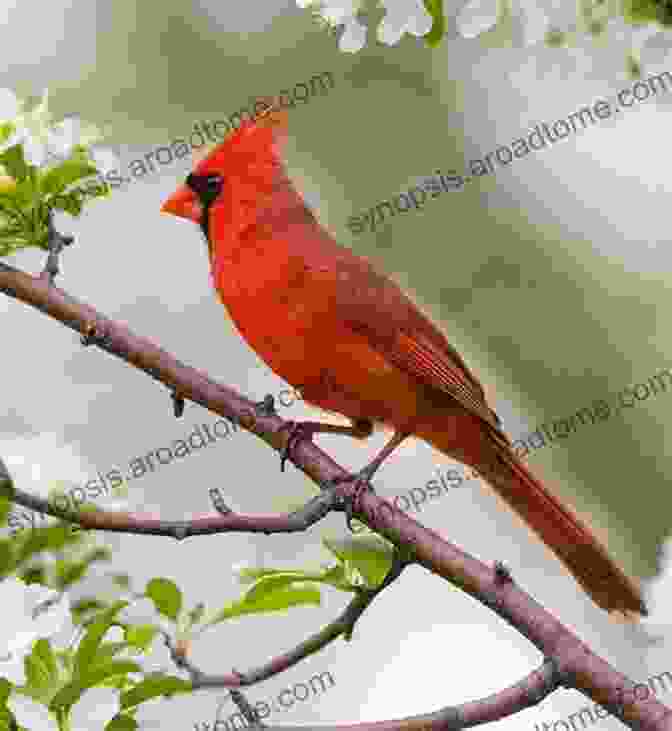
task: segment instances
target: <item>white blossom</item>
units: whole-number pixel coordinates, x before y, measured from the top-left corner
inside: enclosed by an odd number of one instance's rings
[[[461,9],[456,18],[458,31],[462,37],[470,39],[475,38],[487,31],[492,30],[504,13],[508,13],[512,29],[513,40],[524,46],[530,46],[543,40],[546,32],[553,26],[548,7],[544,8],[535,0],[469,0]],[[577,12],[573,10],[573,20]],[[563,8],[567,8],[568,4],[564,3]]]
[[[378,28],[378,40],[387,45],[396,45],[405,32],[420,37],[425,35],[432,29],[433,19],[424,6],[422,0],[382,0],[386,13]]]
[[[29,111],[25,111],[23,102],[18,100],[15,94],[9,89],[0,89],[0,121],[10,121],[16,126],[13,133],[0,149],[6,149],[17,144],[22,144],[26,163],[43,168],[49,161],[61,162],[71,155],[75,146],[79,145],[85,148],[102,138],[103,132],[96,126],[85,122],[76,114],[67,115],[64,119],[55,123],[49,107],[49,91],[45,90],[39,103]],[[118,158],[112,149],[99,146],[89,151],[90,156],[99,171],[103,173],[118,166]]]
[[[67,626],[71,627],[69,594],[55,591],[39,584],[27,584],[16,577],[10,577],[0,582],[0,607],[2,607],[2,622],[0,622],[0,677],[5,677],[18,686],[26,682],[24,671],[24,657],[31,652],[34,640],[51,637]]]
[[[318,22],[330,28],[344,27],[339,40],[339,49],[344,52],[354,53],[362,49],[366,42],[367,28],[357,16],[362,4],[361,0],[296,0],[298,7],[311,9]],[[396,45],[406,32],[419,37],[426,35],[431,29],[434,20],[424,7],[422,0],[379,0],[385,9],[385,15],[378,28],[377,37],[380,42],[389,45]]]
[[[18,99],[12,90],[5,88],[0,88],[0,121],[10,121],[15,119],[22,111],[24,103]]]

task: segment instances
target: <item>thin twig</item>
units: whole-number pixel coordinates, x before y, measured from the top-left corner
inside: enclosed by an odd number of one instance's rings
[[[165,631],[160,630],[175,665],[188,673],[194,689],[221,687],[234,688],[250,686],[268,679],[290,668],[309,656],[323,649],[340,636],[350,639],[356,622],[376,597],[403,573],[402,572],[412,561],[396,550],[392,563],[383,581],[378,587],[371,589],[360,587],[354,597],[339,617],[289,651],[256,668],[243,673],[235,672],[223,675],[208,675],[199,669],[180,652]]]

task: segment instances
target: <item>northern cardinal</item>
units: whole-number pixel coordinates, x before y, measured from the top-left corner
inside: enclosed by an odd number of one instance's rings
[[[376,423],[395,430],[392,439],[357,476],[364,487],[386,457],[408,436],[419,437],[444,454],[474,468],[545,543],[553,551],[598,606],[628,616],[648,613],[637,585],[613,561],[591,530],[535,477],[515,453],[494,411],[488,406],[482,386],[447,338],[392,280],[375,269],[369,261],[337,243],[318,222],[289,179],[281,157],[281,145],[287,138],[287,113],[269,105],[265,113],[245,121],[197,164],[186,180],[163,204],[162,211],[197,222],[207,239],[213,286],[243,338],[278,376],[301,390],[305,402],[349,418],[350,426],[293,421],[284,456],[298,433],[309,437],[318,432],[342,433],[361,439],[371,434]]]

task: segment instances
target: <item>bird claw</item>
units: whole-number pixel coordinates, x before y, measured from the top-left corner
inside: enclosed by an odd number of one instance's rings
[[[185,406],[185,400],[181,393],[177,389],[171,388],[170,395],[171,399],[173,403],[173,411],[175,418],[179,418],[183,415]]]
[[[352,495],[343,497],[342,499],[346,516],[346,524],[351,533],[356,533],[352,526],[352,521],[357,504],[363,492],[368,489],[375,495],[375,490],[369,481],[370,475],[368,470],[365,468],[356,474],[333,478],[326,484],[327,489],[335,487],[338,483],[350,481],[354,479],[355,483],[355,489]]]
[[[297,439],[304,438],[310,438],[312,431],[303,423],[290,420],[282,424],[278,431],[289,430],[289,435],[286,443],[280,453],[280,466],[281,472],[284,472],[285,463],[289,459],[291,451]],[[308,434],[302,433],[307,431]]]
[[[272,394],[268,393],[261,401],[255,403],[255,411],[257,415],[265,416],[268,417],[277,415],[277,412],[275,408],[275,400]]]

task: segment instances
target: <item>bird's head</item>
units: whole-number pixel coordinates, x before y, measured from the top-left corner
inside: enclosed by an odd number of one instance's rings
[[[193,169],[186,179],[162,205],[161,211],[193,221],[202,227],[207,237],[209,215],[214,209],[223,207],[228,212],[246,202],[252,203],[265,193],[271,190],[281,165],[279,144],[286,139],[287,112],[277,107],[270,98],[263,98],[265,109],[255,118],[246,120],[221,143],[195,164]]]

